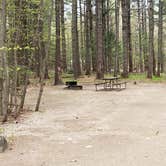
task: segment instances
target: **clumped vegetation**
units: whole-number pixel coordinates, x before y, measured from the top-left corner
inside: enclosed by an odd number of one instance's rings
[[[0,0],[0,113],[2,121],[6,121],[9,114],[13,113],[16,118],[23,109],[28,85],[32,77],[38,79],[39,87],[39,96],[36,102],[35,112],[39,110],[40,103],[46,79],[52,78],[54,85],[62,84],[64,80],[77,79],[82,75],[90,76],[95,74],[96,79],[102,79],[105,74],[116,76],[121,75],[122,77],[137,80],[141,80],[148,78],[154,81],[165,81],[164,69],[165,65],[165,60],[164,56],[165,52],[164,42],[165,36],[165,28],[166,0],[71,0],[17,0],[13,1],[9,0]]]

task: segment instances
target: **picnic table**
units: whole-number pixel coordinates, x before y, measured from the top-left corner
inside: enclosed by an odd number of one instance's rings
[[[121,77],[113,77],[109,78],[105,78],[101,79],[105,82],[104,83],[105,88],[112,88],[112,86],[115,82],[116,84],[120,78]]]
[[[127,82],[118,81],[120,80],[120,77],[112,77],[110,78],[104,78],[103,79],[102,78],[103,82],[97,83],[95,84],[96,90],[97,91],[98,90],[98,86],[102,86],[101,85],[103,86],[103,90],[115,90],[113,89],[118,90],[126,89],[126,86]]]

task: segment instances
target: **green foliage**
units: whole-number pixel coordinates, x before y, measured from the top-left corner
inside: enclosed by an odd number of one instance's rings
[[[74,75],[70,73],[62,73],[62,80],[65,84],[66,81],[77,81],[74,79]]]
[[[4,129],[2,128],[0,128],[0,135],[2,135],[4,133]]]
[[[147,79],[147,77],[146,73],[137,73],[133,74],[134,73],[130,74],[128,80],[132,80],[144,82],[150,82],[148,81],[153,82],[159,83],[162,82],[166,82],[166,74],[161,74],[161,77],[153,76],[152,80]]]
[[[105,34],[105,48],[108,52],[108,55],[107,56],[114,58],[115,56],[116,42],[116,36],[114,32],[115,31],[110,30],[112,31],[110,31],[106,33]],[[122,49],[122,45],[120,41],[118,45],[119,52],[119,56],[120,62],[122,58],[121,59],[122,55],[122,51],[121,47]]]
[[[146,74],[145,73],[141,74],[143,73],[135,73],[137,74],[131,73],[133,74],[129,74],[129,78],[127,79],[132,80],[141,80],[139,81],[144,80],[146,79]]]

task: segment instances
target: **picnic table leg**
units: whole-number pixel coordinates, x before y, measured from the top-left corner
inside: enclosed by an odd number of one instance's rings
[[[107,86],[107,82],[105,80],[104,86],[104,90],[106,90]]]
[[[113,87],[111,79],[109,83],[110,90],[112,90]]]
[[[109,83],[106,81],[105,80],[104,86],[104,90],[106,90],[108,86],[107,84]]]
[[[97,85],[95,85],[96,89],[97,92]]]

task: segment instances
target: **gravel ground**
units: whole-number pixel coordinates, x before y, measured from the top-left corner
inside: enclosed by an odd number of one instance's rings
[[[44,93],[40,112],[36,113],[26,113],[20,118],[18,123],[11,123],[1,126],[4,130],[4,135],[6,135],[10,143],[9,148],[6,152],[0,155],[0,166],[165,166],[166,164],[166,84],[143,84],[135,85],[129,84],[126,90],[118,92],[114,91],[108,92],[101,91],[96,93],[94,86],[85,86],[83,91],[77,91],[63,90],[63,87],[46,87]],[[29,88],[26,103],[27,107],[33,109],[36,101],[37,88]]]

